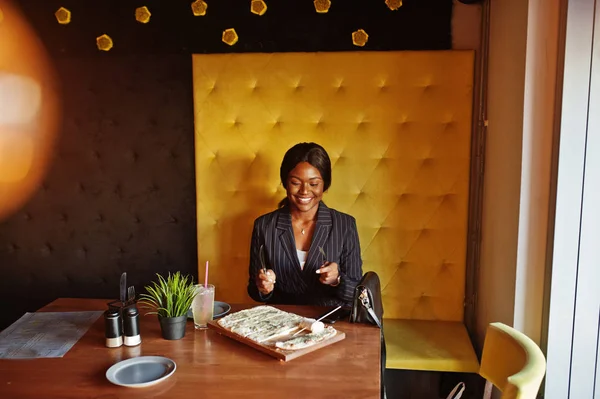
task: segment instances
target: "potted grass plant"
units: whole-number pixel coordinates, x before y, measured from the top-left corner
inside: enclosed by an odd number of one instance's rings
[[[166,279],[157,273],[158,280],[145,287],[146,293],[141,294],[141,300],[148,308],[153,309],[145,314],[157,314],[163,337],[168,340],[175,340],[183,338],[185,333],[187,318],[187,313],[196,294],[193,279],[189,276],[184,276],[179,272],[168,275]]]

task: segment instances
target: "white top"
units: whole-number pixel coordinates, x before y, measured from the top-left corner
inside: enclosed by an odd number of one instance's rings
[[[308,251],[303,251],[296,249],[297,254],[300,264],[302,271],[303,269],[307,259],[308,253]]]

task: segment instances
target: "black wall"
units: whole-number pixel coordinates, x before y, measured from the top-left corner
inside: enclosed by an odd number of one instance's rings
[[[250,0],[207,0],[208,8],[206,16],[196,17],[191,13],[190,0],[102,0],[94,1],[72,0],[22,0],[18,2],[52,53],[68,55],[98,54],[94,39],[103,34],[111,36],[115,45],[110,54],[156,53],[286,52],[291,51],[350,51],[360,49],[352,44],[351,33],[362,28],[369,34],[369,41],[363,50],[424,50],[447,49],[451,47],[451,22],[452,0],[404,0],[404,6],[392,12],[382,0],[333,0],[329,13],[317,14],[312,0],[266,0],[268,8],[263,17],[250,13]],[[59,26],[53,14],[61,6],[72,11],[72,23]],[[229,46],[221,41],[222,31],[233,27],[241,38],[235,46]],[[146,5],[152,14],[150,22],[145,25],[134,19],[135,8]]]

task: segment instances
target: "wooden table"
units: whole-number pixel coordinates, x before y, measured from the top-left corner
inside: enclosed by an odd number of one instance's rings
[[[210,330],[195,331],[192,322],[188,322],[186,335],[182,340],[170,341],[162,339],[156,316],[142,316],[141,323],[142,345],[135,347],[105,348],[104,343],[104,322],[102,316],[63,358],[22,360],[0,360],[0,398],[12,399],[29,398],[95,398],[99,399],[170,398],[308,398],[378,398],[380,383],[380,349],[379,330],[374,326],[337,322],[334,327],[346,333],[345,340],[288,362],[281,362],[269,356]],[[104,373],[113,364],[121,360],[142,355],[155,355],[169,357],[177,363],[177,370],[170,378],[152,387],[135,389],[116,386],[107,381]],[[58,299],[39,311],[105,310],[107,301],[98,299]],[[323,312],[323,308],[296,306],[280,306],[281,309],[309,317],[315,317]],[[233,312],[248,306],[233,306]]]

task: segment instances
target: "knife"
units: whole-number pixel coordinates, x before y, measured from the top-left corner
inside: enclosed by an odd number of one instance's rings
[[[125,304],[126,298],[127,289],[126,284],[126,272],[123,272],[120,279],[120,301]]]
[[[320,317],[314,323],[318,322],[322,320],[333,313],[340,309],[342,306],[340,305],[331,311]],[[292,335],[292,337],[296,336],[297,335],[308,328],[305,327],[303,328]]]
[[[261,264],[262,269],[265,274],[267,273],[266,264],[264,254],[264,245],[261,245],[259,249],[259,256]]]

